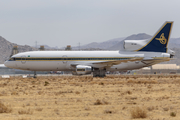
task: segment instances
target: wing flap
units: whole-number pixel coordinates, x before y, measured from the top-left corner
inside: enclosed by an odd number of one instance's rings
[[[140,61],[144,59],[141,57],[137,57],[139,58],[135,58],[123,60],[108,61],[104,61],[89,63],[82,63],[80,64],[87,65],[88,65],[93,67],[100,68],[108,66],[117,65],[121,63],[133,62],[134,61]],[[75,63],[77,64],[71,64],[72,67],[77,67],[75,66],[79,65],[79,63]]]
[[[115,65],[117,65],[121,63],[124,63],[136,61],[140,61],[144,58],[142,58],[138,57],[140,58],[136,58],[124,60],[108,61],[101,62],[93,63],[94,64],[98,64],[110,66]]]

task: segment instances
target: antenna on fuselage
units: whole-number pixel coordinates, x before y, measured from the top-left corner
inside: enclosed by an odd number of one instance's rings
[[[35,45],[36,49],[38,49],[37,46],[37,41],[35,41]]]
[[[80,41],[79,43],[79,52],[80,50]]]

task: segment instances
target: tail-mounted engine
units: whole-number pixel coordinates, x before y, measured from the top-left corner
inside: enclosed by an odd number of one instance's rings
[[[137,50],[145,45],[148,41],[146,40],[124,40],[124,49],[128,51],[132,51]]]
[[[170,49],[168,49],[168,53],[170,54],[170,58],[173,58],[175,55],[175,51],[174,51]]]

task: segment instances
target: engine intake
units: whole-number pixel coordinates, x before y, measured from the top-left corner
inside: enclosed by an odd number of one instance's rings
[[[148,41],[146,40],[124,40],[124,49],[128,51],[132,51],[137,50],[144,46]]]
[[[92,67],[90,66],[81,65],[77,65],[76,68],[76,70],[71,73],[74,75],[82,75],[91,74],[92,70]]]

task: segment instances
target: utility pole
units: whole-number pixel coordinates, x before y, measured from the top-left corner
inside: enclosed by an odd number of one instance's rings
[[[35,44],[36,50],[37,48],[37,42],[36,40]]]
[[[79,43],[79,52],[80,50],[80,41]]]

